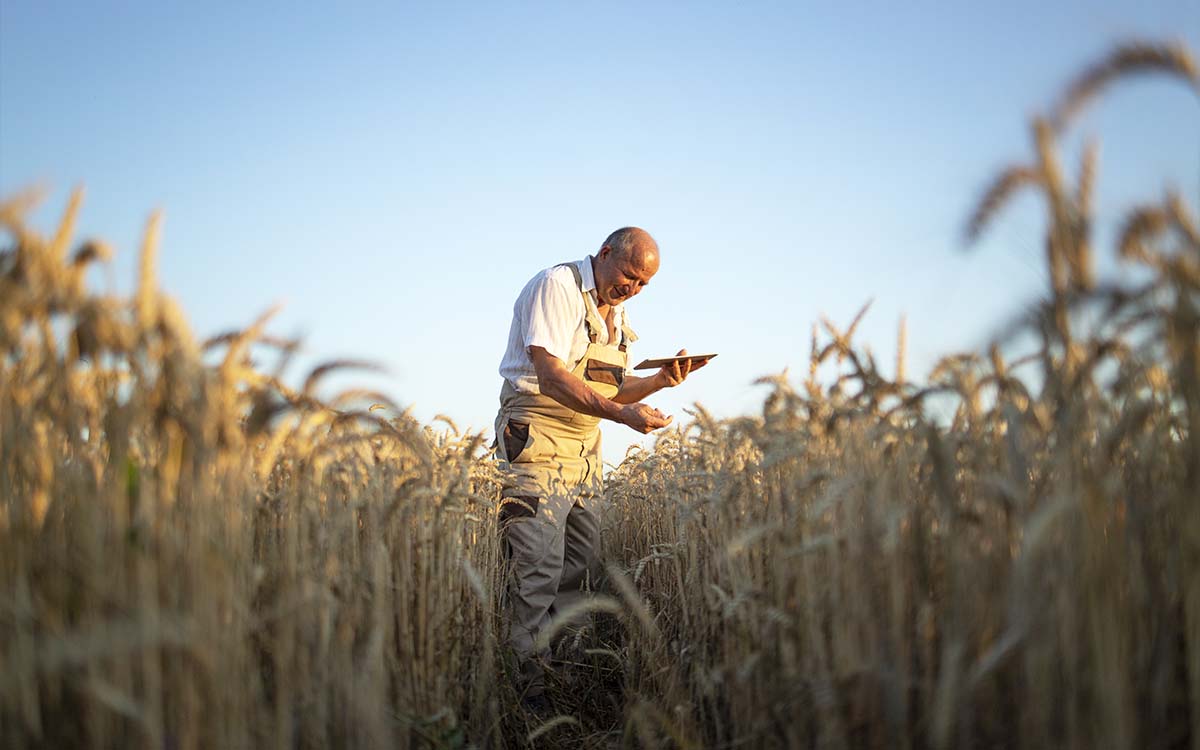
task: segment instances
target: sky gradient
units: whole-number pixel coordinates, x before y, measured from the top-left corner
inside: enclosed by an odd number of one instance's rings
[[[347,378],[383,388],[425,420],[444,413],[464,427],[489,430],[497,404],[500,362],[516,294],[536,270],[595,251],[609,231],[631,223],[649,229],[662,246],[662,271],[628,309],[640,337],[635,358],[670,355],[683,346],[722,355],[683,386],[650,402],[686,421],[682,408],[696,400],[723,417],[757,409],[765,393],[752,380],[790,368],[797,379],[805,374],[810,329],[822,313],[844,324],[868,298],[875,301],[857,339],[891,362],[899,316],[909,318],[909,373],[922,376],[944,352],[981,348],[1006,320],[1044,289],[1041,206],[1030,196],[1017,201],[969,254],[960,240],[967,212],[998,167],[1030,157],[1029,116],[1047,109],[1070,77],[1122,39],[1180,39],[1200,54],[1200,0],[1141,3],[862,4],[391,4],[299,9],[291,4],[181,8],[149,3],[81,4],[0,1],[0,196],[35,183],[52,188],[37,221],[49,230],[74,184],[87,186],[82,231],[112,241],[119,253],[101,287],[132,288],[139,234],[151,209],[166,211],[159,273],[165,290],[179,299],[201,337],[247,324],[276,301],[285,303],[272,332],[305,337],[305,364],[345,355],[377,360],[389,374]],[[1066,143],[1066,166],[1073,172],[1084,135],[1101,142],[1096,229],[1105,240],[1129,208],[1174,186],[1200,206],[1200,101],[1179,84],[1147,79],[1121,85],[1082,118]],[[605,428],[610,462],[637,436],[621,425]],[[1102,243],[1102,273],[1124,274]]]

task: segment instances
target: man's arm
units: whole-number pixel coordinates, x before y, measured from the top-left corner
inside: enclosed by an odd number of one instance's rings
[[[529,350],[537,375],[540,392],[566,407],[578,412],[624,424],[644,434],[668,425],[672,418],[645,404],[637,403],[622,404],[599,395],[571,373],[560,359],[539,346],[530,346]],[[652,380],[655,378],[637,378],[637,380]]]
[[[651,377],[642,377],[629,375],[625,376],[618,392],[612,400],[619,404],[629,404],[639,402],[667,386],[660,371]]]
[[[708,360],[686,361],[667,364],[651,377],[642,377],[626,375],[618,392],[612,399],[620,404],[629,404],[638,402],[664,388],[677,386],[687,378],[688,374],[706,365]],[[682,349],[676,356],[683,356],[687,354],[686,349]]]

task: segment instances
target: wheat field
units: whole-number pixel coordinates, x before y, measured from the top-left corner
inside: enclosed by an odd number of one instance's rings
[[[270,312],[246,328],[200,340],[156,280],[157,220],[146,228],[135,292],[129,299],[96,294],[86,283],[88,269],[112,255],[104,242],[76,239],[78,192],[49,236],[27,224],[35,193],[10,197],[0,207],[8,244],[0,258],[0,744],[9,748],[511,748],[515,747],[774,748],[1200,748],[1200,226],[1194,209],[1172,192],[1132,210],[1112,249],[1145,282],[1099,283],[1094,272],[1091,202],[1098,171],[1094,147],[1073,170],[1063,165],[1059,145],[1080,112],[1112,83],[1142,72],[1173,78],[1200,95],[1195,59],[1179,46],[1130,43],[1070,82],[1056,107],[1032,123],[1030,159],[1000,173],[966,224],[967,239],[977,238],[1018,191],[1034,191],[1045,207],[1048,290],[988,352],[947,355],[922,382],[905,376],[903,327],[897,362],[884,367],[852,341],[858,321],[814,325],[810,372],[800,383],[775,376],[760,413],[717,421],[697,405],[690,425],[662,434],[652,451],[634,450],[607,478],[603,537],[605,571],[570,663],[548,676],[554,718],[524,716],[514,689],[503,614],[504,563],[497,530],[498,483],[485,435],[460,433],[452,424],[421,425],[382,394],[352,390],[321,399],[323,378],[361,363],[333,360],[290,382],[286,368],[299,343],[269,334]]]

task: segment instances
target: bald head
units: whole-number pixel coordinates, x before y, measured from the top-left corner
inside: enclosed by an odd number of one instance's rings
[[[635,227],[624,227],[610,234],[593,260],[593,268],[597,289],[597,295],[602,303],[610,305],[622,302],[637,294],[657,272],[659,267],[659,251],[657,243],[645,230]]]
[[[619,257],[639,265],[643,265],[652,262],[656,271],[658,264],[658,245],[648,232],[640,228],[634,227],[626,227],[617,230],[608,236],[602,246],[610,248]]]

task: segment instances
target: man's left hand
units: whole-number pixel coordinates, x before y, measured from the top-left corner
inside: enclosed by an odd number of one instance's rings
[[[707,364],[708,360],[686,360],[674,362],[663,366],[657,375],[663,387],[674,387],[683,382],[691,372],[699,369]],[[682,349],[674,356],[681,357],[686,356],[686,349]]]

